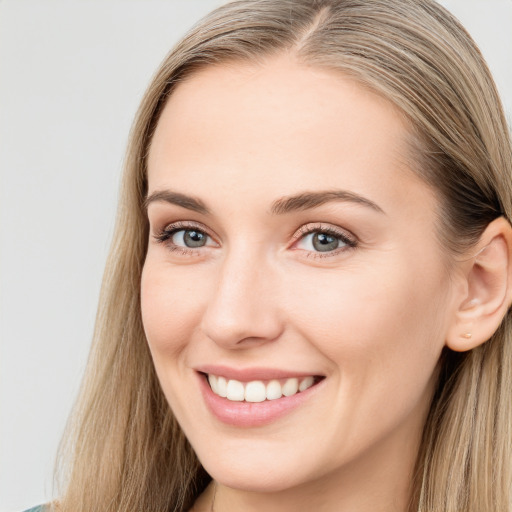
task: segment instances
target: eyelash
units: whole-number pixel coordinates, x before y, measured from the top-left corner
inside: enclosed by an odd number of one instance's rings
[[[170,241],[175,234],[180,231],[195,230],[205,234],[210,238],[212,238],[205,226],[198,223],[189,223],[180,221],[169,225],[153,236],[158,243],[165,244],[171,252],[178,252],[179,254],[184,256],[197,254],[199,250],[180,246],[174,244]]]
[[[323,253],[319,251],[305,251],[308,258],[323,258],[335,256],[341,253],[357,247],[358,241],[353,235],[329,225],[327,226],[321,223],[302,225],[292,236],[293,244],[303,239],[308,235],[314,233],[319,233],[331,236],[336,238],[345,245],[332,251],[327,251]],[[165,244],[171,252],[177,252],[181,255],[186,256],[198,254],[201,249],[196,249],[179,246],[170,242],[173,236],[180,231],[195,230],[200,232],[213,239],[206,228],[203,224],[183,222],[181,221],[169,225],[153,236],[157,243]]]
[[[303,239],[308,235],[314,233],[319,233],[331,236],[338,239],[341,243],[346,244],[342,247],[339,247],[332,251],[327,251],[323,253],[319,251],[306,251],[307,257],[312,258],[323,258],[336,256],[343,252],[353,249],[358,246],[358,241],[354,235],[350,234],[346,231],[335,227],[331,225],[327,225],[320,223],[302,225],[292,237],[294,244]]]

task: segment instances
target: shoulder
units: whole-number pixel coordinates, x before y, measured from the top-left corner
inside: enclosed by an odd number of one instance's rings
[[[45,507],[44,505],[40,505],[35,507],[34,507],[24,511],[25,512],[45,512]]]

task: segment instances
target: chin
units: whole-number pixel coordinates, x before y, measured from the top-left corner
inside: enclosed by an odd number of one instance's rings
[[[284,491],[297,486],[311,479],[317,479],[319,471],[317,467],[308,471],[307,457],[289,457],[286,453],[276,454],[276,448],[265,450],[261,447],[250,454],[248,449],[244,454],[228,457],[215,452],[210,452],[204,457],[199,457],[204,468],[212,478],[221,484],[231,488],[251,492],[271,493]]]
[[[240,471],[233,471],[234,468],[226,469],[215,467],[210,471],[204,467],[214,480],[225,486],[242,491],[262,493],[272,493],[281,492],[294,487],[299,484],[296,474],[287,472],[283,474],[279,471],[271,471],[257,470],[247,467]]]

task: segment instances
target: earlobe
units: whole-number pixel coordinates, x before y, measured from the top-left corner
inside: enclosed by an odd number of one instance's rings
[[[465,272],[466,292],[459,302],[454,319],[447,336],[446,345],[454,351],[467,351],[480,345],[489,339],[498,328],[512,301],[512,228],[509,222],[504,218],[500,217],[488,225],[468,262],[468,266]]]

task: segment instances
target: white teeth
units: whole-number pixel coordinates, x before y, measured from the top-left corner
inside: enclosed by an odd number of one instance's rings
[[[301,379],[295,378],[289,378],[283,384],[278,380],[271,380],[266,384],[262,381],[257,380],[245,383],[232,379],[228,381],[223,377],[209,374],[208,379],[212,391],[217,395],[232,401],[261,402],[268,400],[276,400],[283,396],[287,397],[306,390],[314,385],[315,380],[313,376],[309,376]]]
[[[299,389],[300,392],[304,391],[312,386],[314,382],[314,378],[311,376],[305,378],[300,382]]]
[[[211,387],[211,388],[215,394],[219,395],[218,384],[217,385],[218,379],[215,375],[209,374],[208,376],[208,380]]]
[[[217,379],[217,390],[218,390],[217,394],[221,397],[226,397],[227,395],[227,382],[225,378],[219,376]]]
[[[289,378],[285,383],[282,389],[283,391],[283,395],[286,396],[291,396],[297,393],[299,386],[298,379],[296,378]]]
[[[227,390],[226,399],[233,401],[244,401],[244,386],[241,382],[234,380],[229,380],[227,384]]]
[[[278,399],[282,397],[282,388],[280,383],[276,380],[272,380],[267,384],[266,391],[266,398],[269,400],[273,400]]]
[[[262,381],[252,381],[247,383],[245,387],[245,400],[248,402],[263,402],[266,398],[266,388]]]

